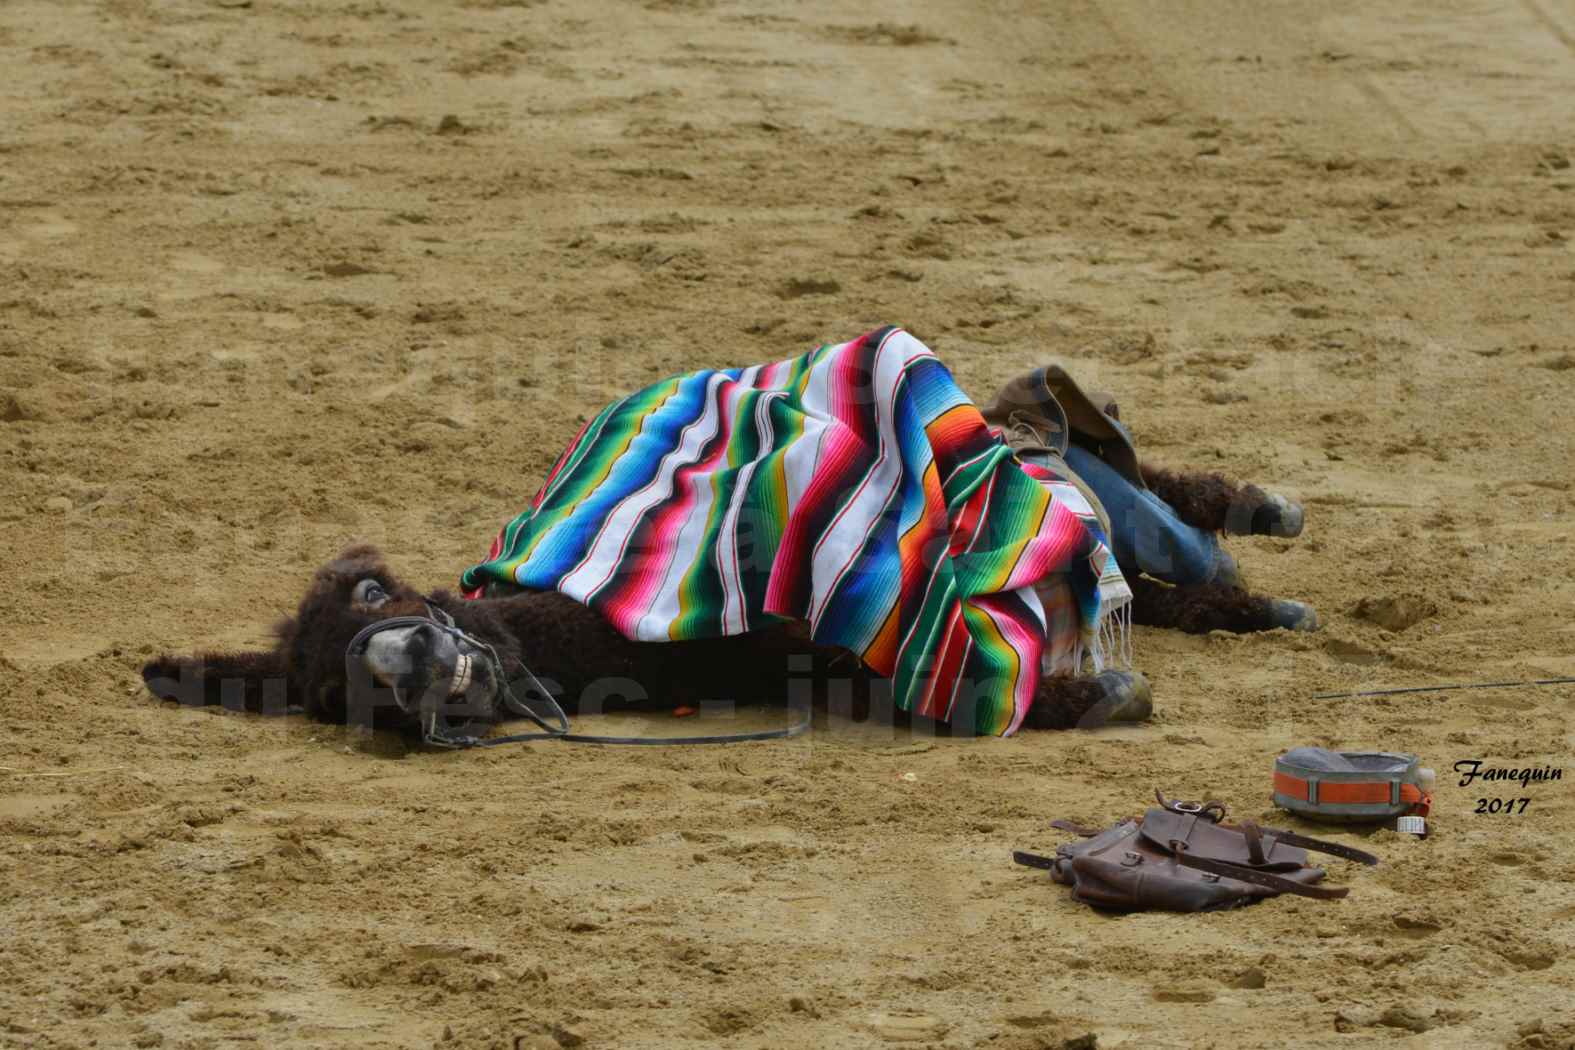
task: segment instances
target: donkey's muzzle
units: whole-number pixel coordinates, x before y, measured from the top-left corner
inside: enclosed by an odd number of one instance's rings
[[[422,694],[431,688],[445,697],[464,690],[469,683],[469,659],[462,654],[455,639],[435,623],[424,621],[412,624],[393,625],[371,634],[365,641],[364,659],[366,668],[380,682],[393,689],[395,699],[401,708],[413,713]]]
[[[492,645],[463,631],[448,613],[428,601],[428,617],[400,616],[363,626],[345,649],[349,701],[367,697],[378,681],[389,690],[404,716],[418,720],[426,743],[444,747],[470,747],[482,744],[473,727],[497,719],[499,704],[510,713],[530,719],[546,731],[539,735],[504,737],[495,742],[567,736],[569,721],[546,686],[523,666],[520,675],[548,706],[555,722],[548,722],[512,695],[501,659]]]
[[[447,621],[406,615],[377,622],[362,629],[346,649],[346,667],[351,705],[369,711],[378,705],[380,696],[391,699],[404,715],[417,720],[429,736],[440,735],[439,727],[456,720],[462,723],[477,718],[489,721],[496,717],[494,695],[497,676],[485,663],[492,651]]]

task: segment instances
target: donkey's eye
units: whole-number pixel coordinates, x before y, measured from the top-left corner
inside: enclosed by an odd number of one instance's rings
[[[376,580],[371,578],[358,581],[352,593],[352,601],[356,604],[372,607],[376,607],[385,603],[389,597],[383,586]]]

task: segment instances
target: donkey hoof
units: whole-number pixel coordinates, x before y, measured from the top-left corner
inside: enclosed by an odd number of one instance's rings
[[[1108,670],[1096,675],[1094,680],[1104,695],[1082,715],[1077,724],[1078,728],[1090,729],[1113,723],[1134,723],[1148,720],[1153,714],[1152,691],[1146,678],[1142,673]]]
[[[1319,629],[1321,625],[1316,611],[1310,604],[1286,599],[1273,599],[1271,606],[1271,626],[1290,630],[1311,632]]]
[[[1254,525],[1257,526],[1262,518],[1262,534],[1283,538],[1294,538],[1302,533],[1304,522],[1304,511],[1302,505],[1276,493],[1269,493],[1267,502],[1254,513]]]
[[[1250,486],[1246,494],[1248,498],[1233,504],[1226,516],[1223,531],[1229,534],[1244,535],[1265,535],[1288,539],[1300,536],[1304,525],[1304,510],[1301,504],[1276,493],[1267,493]]]

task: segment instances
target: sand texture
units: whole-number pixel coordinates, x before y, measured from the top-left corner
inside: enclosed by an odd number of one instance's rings
[[[1458,788],[1452,763],[1572,767],[1570,686],[1312,701],[1320,691],[1574,675],[1575,7],[1565,1],[1333,3],[659,0],[5,0],[0,5],[0,829],[0,1047],[939,1048],[1569,1047],[1575,1044],[1575,784]],[[1136,662],[1155,682],[1157,717],[1142,728],[942,741],[837,721],[796,742],[649,751],[539,745],[471,754],[431,753],[305,721],[183,709],[147,698],[136,670],[155,651],[261,645],[319,564],[351,540],[372,540],[419,586],[448,586],[527,500],[581,423],[610,399],[678,370],[781,359],[888,322],[910,326],[979,398],[1015,371],[1055,358],[1119,399],[1148,459],[1270,483],[1307,504],[1305,536],[1230,542],[1255,588],[1314,602],[1327,624],[1319,635],[1201,636],[1139,629]],[[1012,848],[1054,849],[1056,817],[1103,824],[1141,810],[1155,787],[1312,833],[1268,802],[1272,756],[1296,744],[1411,749],[1441,771],[1432,837],[1334,830],[1384,859],[1375,871],[1333,861],[1346,901],[1286,900],[1212,916],[1099,916],[1009,858]],[[1483,796],[1532,798],[1524,814],[1476,815]],[[585,729],[668,732],[671,720],[607,719]]]

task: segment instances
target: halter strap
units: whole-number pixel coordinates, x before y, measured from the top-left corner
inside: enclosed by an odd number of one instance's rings
[[[627,746],[676,746],[758,741],[797,737],[812,727],[813,709],[806,704],[793,724],[783,728],[740,733],[673,737],[629,737],[571,733],[569,718],[558,701],[534,673],[521,660],[521,673],[512,679],[505,677],[503,663],[493,646],[459,628],[451,614],[429,601],[424,601],[429,616],[401,616],[375,622],[361,629],[350,641],[345,654],[348,683],[365,682],[365,668],[359,664],[371,636],[396,626],[432,626],[475,651],[473,657],[484,656],[499,686],[501,703],[511,714],[528,719],[543,730],[493,738],[453,733],[438,725],[437,708],[431,708],[431,719],[422,719],[423,742],[439,748],[466,749],[543,740]],[[551,723],[514,695],[513,685],[521,682],[545,702]],[[396,693],[396,700],[403,711],[406,707]]]

